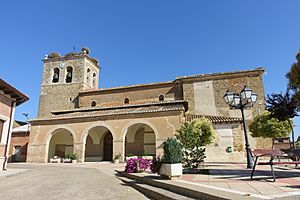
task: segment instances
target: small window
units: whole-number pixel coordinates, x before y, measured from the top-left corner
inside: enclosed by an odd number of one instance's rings
[[[129,100],[130,99],[126,98],[125,97],[124,104],[129,104]]]
[[[96,105],[96,101],[92,101],[91,106],[91,107],[95,107]]]
[[[90,73],[91,71],[89,67],[87,70],[87,75],[86,80],[88,84],[90,80]]]
[[[164,101],[164,96],[162,95],[159,96],[159,101]]]
[[[93,73],[93,86],[95,89],[96,85],[96,73]]]
[[[66,83],[71,83],[72,81],[73,72],[73,68],[70,66],[68,66],[67,69],[66,79]]]
[[[56,83],[59,82],[59,75],[60,71],[59,68],[54,68],[53,70],[53,74],[52,83]]]

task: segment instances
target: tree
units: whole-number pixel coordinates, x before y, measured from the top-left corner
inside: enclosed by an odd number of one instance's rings
[[[300,51],[297,52],[296,58],[297,62],[293,64],[289,72],[287,73],[286,77],[288,78],[289,82],[288,86],[289,86],[290,90],[291,88],[295,93],[295,97],[300,103]]]
[[[291,126],[289,124],[290,119],[282,121],[276,118],[272,117],[268,111],[264,111],[261,115],[256,116],[250,125],[249,128],[252,133],[251,135],[254,137],[272,138],[281,137],[286,137],[290,134],[291,130]]]
[[[195,119],[190,122],[186,122],[182,125],[180,130],[178,130],[176,136],[180,143],[182,149],[183,155],[183,166],[187,168],[196,168],[200,165],[198,164],[204,161],[205,156],[205,148],[202,148],[205,146],[213,142],[214,136],[214,131],[213,127],[211,123],[208,119],[204,118],[198,118],[200,119]]]
[[[297,112],[299,111],[298,103],[297,101],[292,94],[291,94],[289,89],[287,89],[286,93],[283,95],[282,93],[278,94],[272,94],[267,96],[267,105],[266,109],[270,112],[270,116],[274,118],[276,118],[281,121],[286,121],[289,123],[290,129],[292,133],[293,148],[295,148],[295,139],[293,127],[292,123],[290,119],[295,118],[293,117],[298,116]]]

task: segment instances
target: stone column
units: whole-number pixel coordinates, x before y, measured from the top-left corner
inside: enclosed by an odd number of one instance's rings
[[[46,150],[47,145],[45,144],[35,145],[37,144],[30,144],[28,147],[27,153],[27,157],[26,162],[33,163],[46,163],[48,162],[48,158],[47,149]]]
[[[114,140],[113,143],[113,160],[114,158],[117,154],[121,154],[121,158],[120,161],[124,161],[125,159],[125,151],[124,146],[125,148],[124,144],[125,145],[123,141],[124,140]]]
[[[78,157],[77,161],[81,163],[84,162],[85,154],[85,144],[81,143],[74,143],[74,145],[73,152],[77,154],[78,156]]]

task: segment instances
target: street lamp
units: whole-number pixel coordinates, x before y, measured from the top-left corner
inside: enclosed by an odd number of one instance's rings
[[[242,118],[244,131],[245,141],[245,147],[247,155],[247,168],[252,168],[253,166],[253,159],[249,142],[247,132],[245,118],[244,113],[244,109],[253,106],[257,99],[257,94],[252,92],[253,91],[245,86],[242,91],[238,94],[231,92],[227,91],[224,96],[225,103],[229,105],[230,107],[231,108],[236,109],[240,109],[242,114]]]

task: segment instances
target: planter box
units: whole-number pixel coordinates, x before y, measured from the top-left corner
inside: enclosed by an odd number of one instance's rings
[[[72,160],[72,163],[77,163],[77,160]]]
[[[119,164],[119,159],[117,159],[115,160],[114,161],[115,164]]]
[[[176,177],[180,177],[182,174],[182,164],[180,163],[176,163],[174,164],[162,164],[161,168],[160,168],[159,173],[161,176],[170,177],[168,178]]]
[[[142,156],[143,159],[149,160],[153,160],[153,156]]]
[[[138,156],[126,156],[126,161],[129,159],[134,158],[138,158]]]

